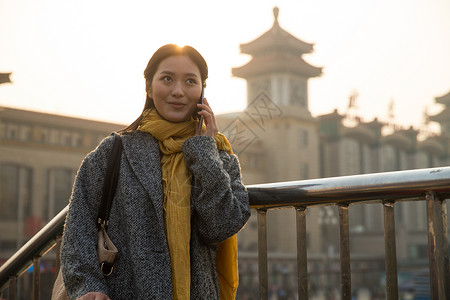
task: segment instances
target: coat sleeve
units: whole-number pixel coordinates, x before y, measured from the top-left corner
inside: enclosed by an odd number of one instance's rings
[[[204,136],[198,136],[187,139],[183,145],[183,151],[188,168],[192,173],[194,178],[193,183],[193,196],[191,200],[191,207],[194,209],[193,218],[197,218],[192,222],[197,223],[200,234],[205,242],[212,244],[218,243],[236,234],[245,224],[250,216],[249,200],[247,191],[241,180],[240,166],[236,157],[223,151],[218,151],[216,144],[213,138]]]
[[[75,299],[89,292],[101,292],[108,295],[108,289],[103,275],[100,270],[97,252],[97,233],[96,222],[97,214],[101,200],[104,177],[105,177],[107,160],[112,145],[113,137],[108,137],[100,144],[98,148],[86,156],[77,174],[73,189],[64,231],[61,252],[61,264],[63,276],[67,292],[70,299]]]

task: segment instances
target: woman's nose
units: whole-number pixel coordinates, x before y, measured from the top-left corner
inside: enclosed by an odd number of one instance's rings
[[[183,95],[183,90],[182,83],[177,81],[178,82],[174,82],[174,83],[172,91],[172,95],[176,97],[179,97]]]

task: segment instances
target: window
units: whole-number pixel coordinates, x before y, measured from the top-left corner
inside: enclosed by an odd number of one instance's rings
[[[61,133],[61,140],[60,142],[62,146],[71,146],[71,135],[69,131],[63,130]]]
[[[369,173],[373,172],[371,164],[371,160],[372,158],[369,145],[368,145],[364,143],[360,143],[360,173]]]
[[[31,142],[32,138],[31,131],[31,127],[28,125],[22,125],[21,127],[20,125],[19,135],[19,139],[24,142]]]
[[[384,145],[382,148],[382,160],[383,164],[382,171],[397,171],[398,169],[397,153],[395,148],[393,146],[389,145]]]
[[[299,137],[300,147],[305,148],[307,148],[309,143],[309,134],[307,130],[302,129],[300,130],[299,131]]]
[[[351,205],[349,211],[349,227],[351,232],[357,233],[361,233],[366,231],[366,219],[365,210],[363,205]]]
[[[76,132],[73,133],[71,139],[72,137],[71,145],[74,147],[81,147],[82,145],[82,137],[80,133]]]
[[[290,104],[293,105],[302,107],[306,107],[307,106],[306,95],[306,84],[305,82],[298,79],[291,79],[290,82]]]
[[[19,221],[19,215],[23,215],[25,217],[31,216],[31,189],[32,173],[31,169],[23,166],[11,164],[0,164],[0,219],[4,220]]]
[[[57,214],[69,203],[69,199],[71,195],[72,188],[75,175],[75,171],[69,169],[61,168],[56,168],[48,170],[48,197],[49,201],[48,218],[49,219],[53,218]]]
[[[426,168],[428,167],[427,162],[427,157],[426,152],[419,150],[416,155],[415,160],[417,169],[418,168]]]
[[[425,259],[428,257],[427,252],[427,245],[408,245],[409,258],[412,259]]]
[[[50,141],[49,139],[50,144],[54,145],[58,145],[60,142],[60,131],[56,129],[51,129],[50,132]]]
[[[0,215],[1,219],[6,220],[17,220],[18,203],[17,199],[18,187],[18,168],[14,166],[6,165],[2,165],[0,172]]]
[[[49,144],[50,142],[50,132],[48,128],[41,128],[40,133],[40,142],[45,144]]]
[[[361,171],[360,162],[361,164],[360,153],[360,144],[357,140],[349,138],[344,138],[342,141],[342,153],[341,151],[342,159],[341,157],[342,163],[342,175],[350,175],[359,174]]]
[[[16,140],[18,137],[19,128],[18,128],[17,124],[11,123],[7,123],[6,128],[6,138],[10,140]]]

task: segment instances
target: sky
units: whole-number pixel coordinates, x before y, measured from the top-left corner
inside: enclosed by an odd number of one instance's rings
[[[12,72],[12,84],[0,84],[0,106],[4,106],[124,124],[130,124],[142,111],[145,98],[143,71],[151,55],[161,46],[167,43],[193,46],[205,57],[209,67],[206,96],[216,114],[244,110],[246,103],[246,81],[231,75],[231,69],[245,64],[251,57],[240,53],[239,45],[252,41],[271,28],[273,23],[273,7],[279,7],[279,22],[282,28],[303,41],[314,44],[314,52],[302,57],[312,65],[323,68],[322,76],[309,80],[309,107],[313,116],[329,113],[336,109],[345,114],[350,93],[357,92],[357,113],[366,121],[377,119],[387,121],[389,117],[389,105],[393,102],[392,111],[396,123],[406,128],[412,126],[417,129],[423,127],[423,113],[425,109],[431,114],[437,114],[443,107],[435,103],[435,98],[450,92],[450,0],[313,0],[206,1],[96,0],[0,0],[0,72]]]

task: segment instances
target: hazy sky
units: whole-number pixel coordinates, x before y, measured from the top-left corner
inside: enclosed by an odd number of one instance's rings
[[[126,1],[100,0],[0,0],[0,72],[13,72],[12,79],[15,83],[0,85],[0,105],[122,123],[131,123],[142,110],[145,97],[143,71],[150,57],[159,46],[167,43],[188,44],[197,48],[208,62],[210,71],[206,95],[217,114],[244,109],[246,101],[246,84],[244,80],[231,77],[231,68],[245,64],[250,58],[240,53],[239,44],[252,41],[269,29],[273,23],[272,7],[279,6],[279,24],[294,36],[314,45],[315,51],[304,57],[306,61],[323,69],[323,76],[310,80],[310,110],[314,116],[330,112],[337,107],[341,113],[345,111],[350,93],[355,89],[359,95],[357,102],[360,114],[367,122],[376,117],[387,120],[389,103],[393,100],[396,120],[400,125],[420,127],[425,106],[433,113],[441,111],[433,99],[450,91],[450,0],[386,0],[242,1],[167,1],[135,0]]]

